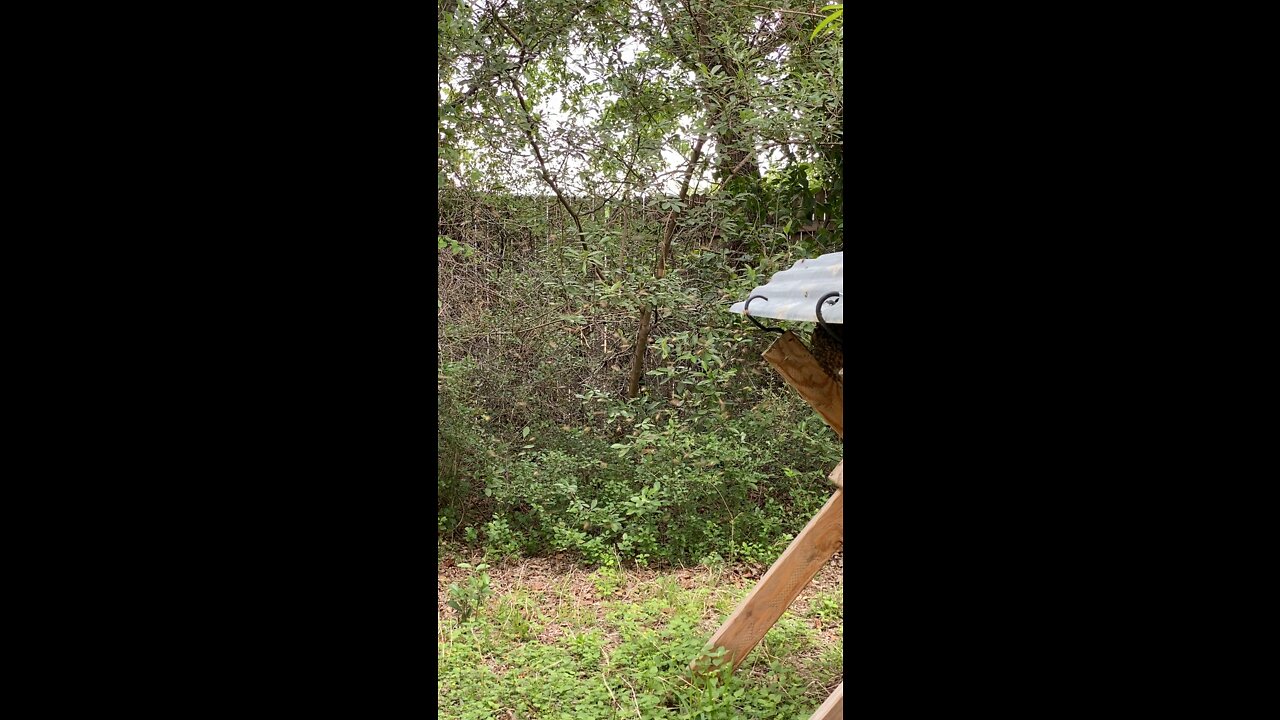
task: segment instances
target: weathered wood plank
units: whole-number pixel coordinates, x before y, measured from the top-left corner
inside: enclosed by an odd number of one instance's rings
[[[843,439],[843,384],[825,372],[802,342],[792,332],[787,331],[764,352],[763,356],[783,377],[818,413],[829,426]]]
[[[828,698],[811,717],[810,720],[843,720],[843,682],[841,682]]]
[[[829,476],[829,479],[841,489],[843,488],[843,459],[832,472]]]
[[[803,588],[843,544],[843,490],[837,490],[788,547],[744,600],[719,629],[708,644],[708,648],[727,648],[726,658],[736,668],[786,610]],[[695,671],[706,668],[702,657],[690,665]]]

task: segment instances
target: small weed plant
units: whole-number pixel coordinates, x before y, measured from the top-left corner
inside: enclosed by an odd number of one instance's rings
[[[468,563],[459,563],[458,567],[467,570],[475,570],[464,580],[462,585],[451,583],[447,588],[449,599],[446,604],[459,613],[459,624],[466,622],[474,616],[483,606],[490,594],[490,577],[485,571],[489,566],[483,563],[473,567]]]
[[[820,593],[811,601],[809,613],[811,617],[816,617],[827,623],[839,622],[843,616],[843,590],[838,588],[829,592]]]

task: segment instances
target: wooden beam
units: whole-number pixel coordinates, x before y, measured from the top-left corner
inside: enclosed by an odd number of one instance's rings
[[[841,682],[828,698],[811,717],[810,720],[843,720],[843,682]]]
[[[788,547],[739,606],[718,630],[708,644],[708,649],[727,648],[726,658],[735,670],[790,605],[805,586],[841,546],[843,541],[843,490],[837,490]],[[695,671],[709,669],[704,653],[690,667]]]
[[[818,363],[808,349],[792,332],[787,331],[764,352],[763,356],[783,377],[818,413],[829,426],[843,439],[843,384],[828,374]]]
[[[829,476],[829,479],[840,488],[843,489],[843,459],[841,461]]]

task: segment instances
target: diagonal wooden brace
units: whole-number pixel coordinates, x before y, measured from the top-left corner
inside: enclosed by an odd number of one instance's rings
[[[828,698],[811,717],[810,720],[842,720],[843,716],[843,682],[841,682]]]
[[[842,489],[843,487],[843,459],[841,461],[828,477],[836,486]]]
[[[843,440],[843,384],[828,374],[799,339],[788,330],[764,352],[763,356],[804,399],[814,408],[823,419]]]
[[[843,490],[839,488],[792,542],[750,593],[710,640],[708,648],[727,648],[726,658],[735,670],[786,610],[801,591],[840,547],[843,541]],[[690,666],[695,671],[707,669],[705,654]]]

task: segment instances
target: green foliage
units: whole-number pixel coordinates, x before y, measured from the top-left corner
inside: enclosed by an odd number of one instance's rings
[[[642,718],[808,718],[825,697],[831,685],[842,677],[843,665],[839,644],[830,645],[789,612],[759,650],[752,652],[737,673],[730,673],[723,651],[707,651],[701,621],[713,597],[728,593],[726,588],[682,589],[673,576],[662,576],[634,587],[638,597],[628,600],[604,600],[597,615],[591,607],[574,606],[582,612],[566,613],[549,598],[531,598],[523,590],[499,598],[493,613],[456,628],[443,629],[439,649],[438,699],[441,717]],[[689,665],[701,656],[713,670],[707,674],[690,672]],[[537,627],[558,628],[558,632],[537,634]]]
[[[830,32],[836,29],[842,25],[843,4],[833,4],[823,8],[824,11],[829,11],[828,15],[818,23],[810,37],[811,41],[825,29]],[[829,24],[832,27],[828,28]]]
[[[534,626],[528,616],[536,614],[536,608],[527,599],[512,595],[501,597],[492,614],[492,629],[503,637],[513,641],[521,642],[531,640],[534,636]]]
[[[772,339],[723,309],[796,260],[842,248],[842,48],[825,34],[814,40],[812,6],[779,5],[783,13],[721,0],[580,3],[573,0],[530,0],[516,4],[479,1],[442,3],[439,12],[438,323],[438,533],[442,541],[463,540],[495,558],[569,551],[591,565],[693,563],[705,558],[769,564],[830,493],[825,477],[841,455],[838,439],[759,357]],[[639,353],[642,373],[639,397],[625,398],[641,312],[653,321]],[[686,196],[672,191],[688,167],[669,168],[672,153],[690,160],[700,137],[706,141]],[[671,255],[656,273],[656,249],[671,229]],[[814,230],[812,218],[826,215],[831,221]]]
[[[456,240],[448,236],[438,236],[438,251],[443,251],[447,248],[452,253],[456,255],[461,255],[465,258],[470,258],[474,257],[475,251],[473,247],[460,243]]]
[[[512,529],[508,521],[500,516],[495,515],[493,520],[485,525],[485,547],[486,553],[498,559],[515,556],[527,544],[523,539],[522,534]]]
[[[819,618],[828,623],[843,619],[843,593],[842,588],[837,588],[829,592],[821,593],[814,597],[810,604],[809,614],[813,617]]]
[[[660,201],[649,211],[615,210],[615,224],[583,215],[590,244],[585,249],[537,199],[490,195],[471,208],[465,195],[450,193],[440,221],[467,251],[440,253],[437,471],[440,543],[463,541],[492,558],[569,551],[597,569],[587,578],[602,600],[565,608],[518,591],[491,601],[484,564],[446,592],[459,623],[440,629],[438,695],[441,717],[652,718],[807,718],[843,673],[842,654],[802,619],[786,615],[737,673],[729,674],[723,657],[709,659],[720,673],[690,675],[687,665],[705,651],[707,612],[724,619],[747,588],[686,591],[669,575],[643,586],[626,580],[626,565],[704,564],[719,571],[732,562],[771,563],[831,493],[825,477],[842,453],[837,437],[758,357],[770,341],[723,308],[769,276],[803,257],[838,247],[838,237],[791,238],[785,225],[821,203],[815,191],[827,186],[820,167],[808,165],[770,174],[753,189],[764,217],[745,218],[727,198],[693,199],[683,209],[669,274],[654,278],[651,247],[663,230]],[[659,315],[646,348],[641,396],[622,398],[636,317],[643,304]],[[818,596],[809,607],[825,622],[835,622],[834,597]],[[568,586],[555,591],[562,599],[575,597]]]
[[[788,613],[783,615],[765,635],[761,642],[761,652],[767,656],[776,657],[798,654],[812,647],[816,641],[816,633],[810,625],[802,619]]]
[[[757,174],[754,157],[784,138],[781,163],[814,162],[835,170],[841,162],[825,153],[841,141],[843,83],[842,46],[826,37],[841,24],[842,5],[823,8],[831,15],[815,20],[809,6],[781,5],[778,12],[726,0],[655,0],[649,4],[534,0],[513,4],[477,0],[476,4],[458,3],[438,15],[439,187],[550,189],[553,174],[591,198],[613,198],[621,186],[636,194],[661,192],[666,153],[690,157],[692,135],[713,137],[716,149],[703,156],[723,181]],[[560,166],[557,160],[570,157],[580,161],[578,166]],[[534,161],[534,146],[544,161]]]
[[[636,562],[691,563],[713,553],[733,561],[772,562],[830,493],[823,477],[838,460],[839,448],[816,419],[804,417],[804,410],[780,416],[777,397],[738,417],[698,428],[698,415],[682,420],[669,416],[662,425],[641,418],[630,432],[613,443],[578,430],[565,431],[544,441],[563,441],[564,448],[525,449],[513,457],[496,457],[486,475],[484,493],[497,512],[485,527],[485,548],[495,556],[573,550],[591,564],[610,564],[615,555]]]
[[[603,597],[607,597],[613,594],[619,587],[621,583],[621,575],[617,569],[608,566],[599,568],[593,575],[593,583],[598,594]]]
[[[445,603],[458,613],[460,624],[466,622],[483,607],[490,594],[490,576],[484,572],[489,566],[485,564],[480,564],[474,567],[475,572],[467,577],[462,585],[451,583],[446,590],[450,599]],[[465,569],[473,569],[469,563],[459,563],[458,567]]]
[[[598,358],[599,348],[625,346],[627,337],[608,318],[632,318],[638,305],[610,285],[561,283],[559,291],[570,297],[550,317],[534,315],[520,297],[543,292],[569,266],[558,264],[573,253],[537,252],[521,272],[504,276],[512,302],[443,326],[442,364],[438,373],[438,526],[442,537],[481,544],[492,557],[572,550],[590,564],[612,564],[619,558],[630,562],[693,563],[713,553],[728,561],[771,562],[831,492],[824,478],[841,456],[840,442],[811,409],[758,358],[769,339],[746,329],[740,318],[723,312],[723,302],[743,296],[761,277],[799,259],[790,252],[769,255],[735,273],[723,252],[702,252],[681,258],[681,273],[644,283],[661,317],[652,335],[644,393],[630,401],[597,385],[608,377]],[[547,327],[537,340],[499,327]],[[449,338],[485,337],[483,346]],[[615,257],[616,247],[606,246],[604,256]]]

